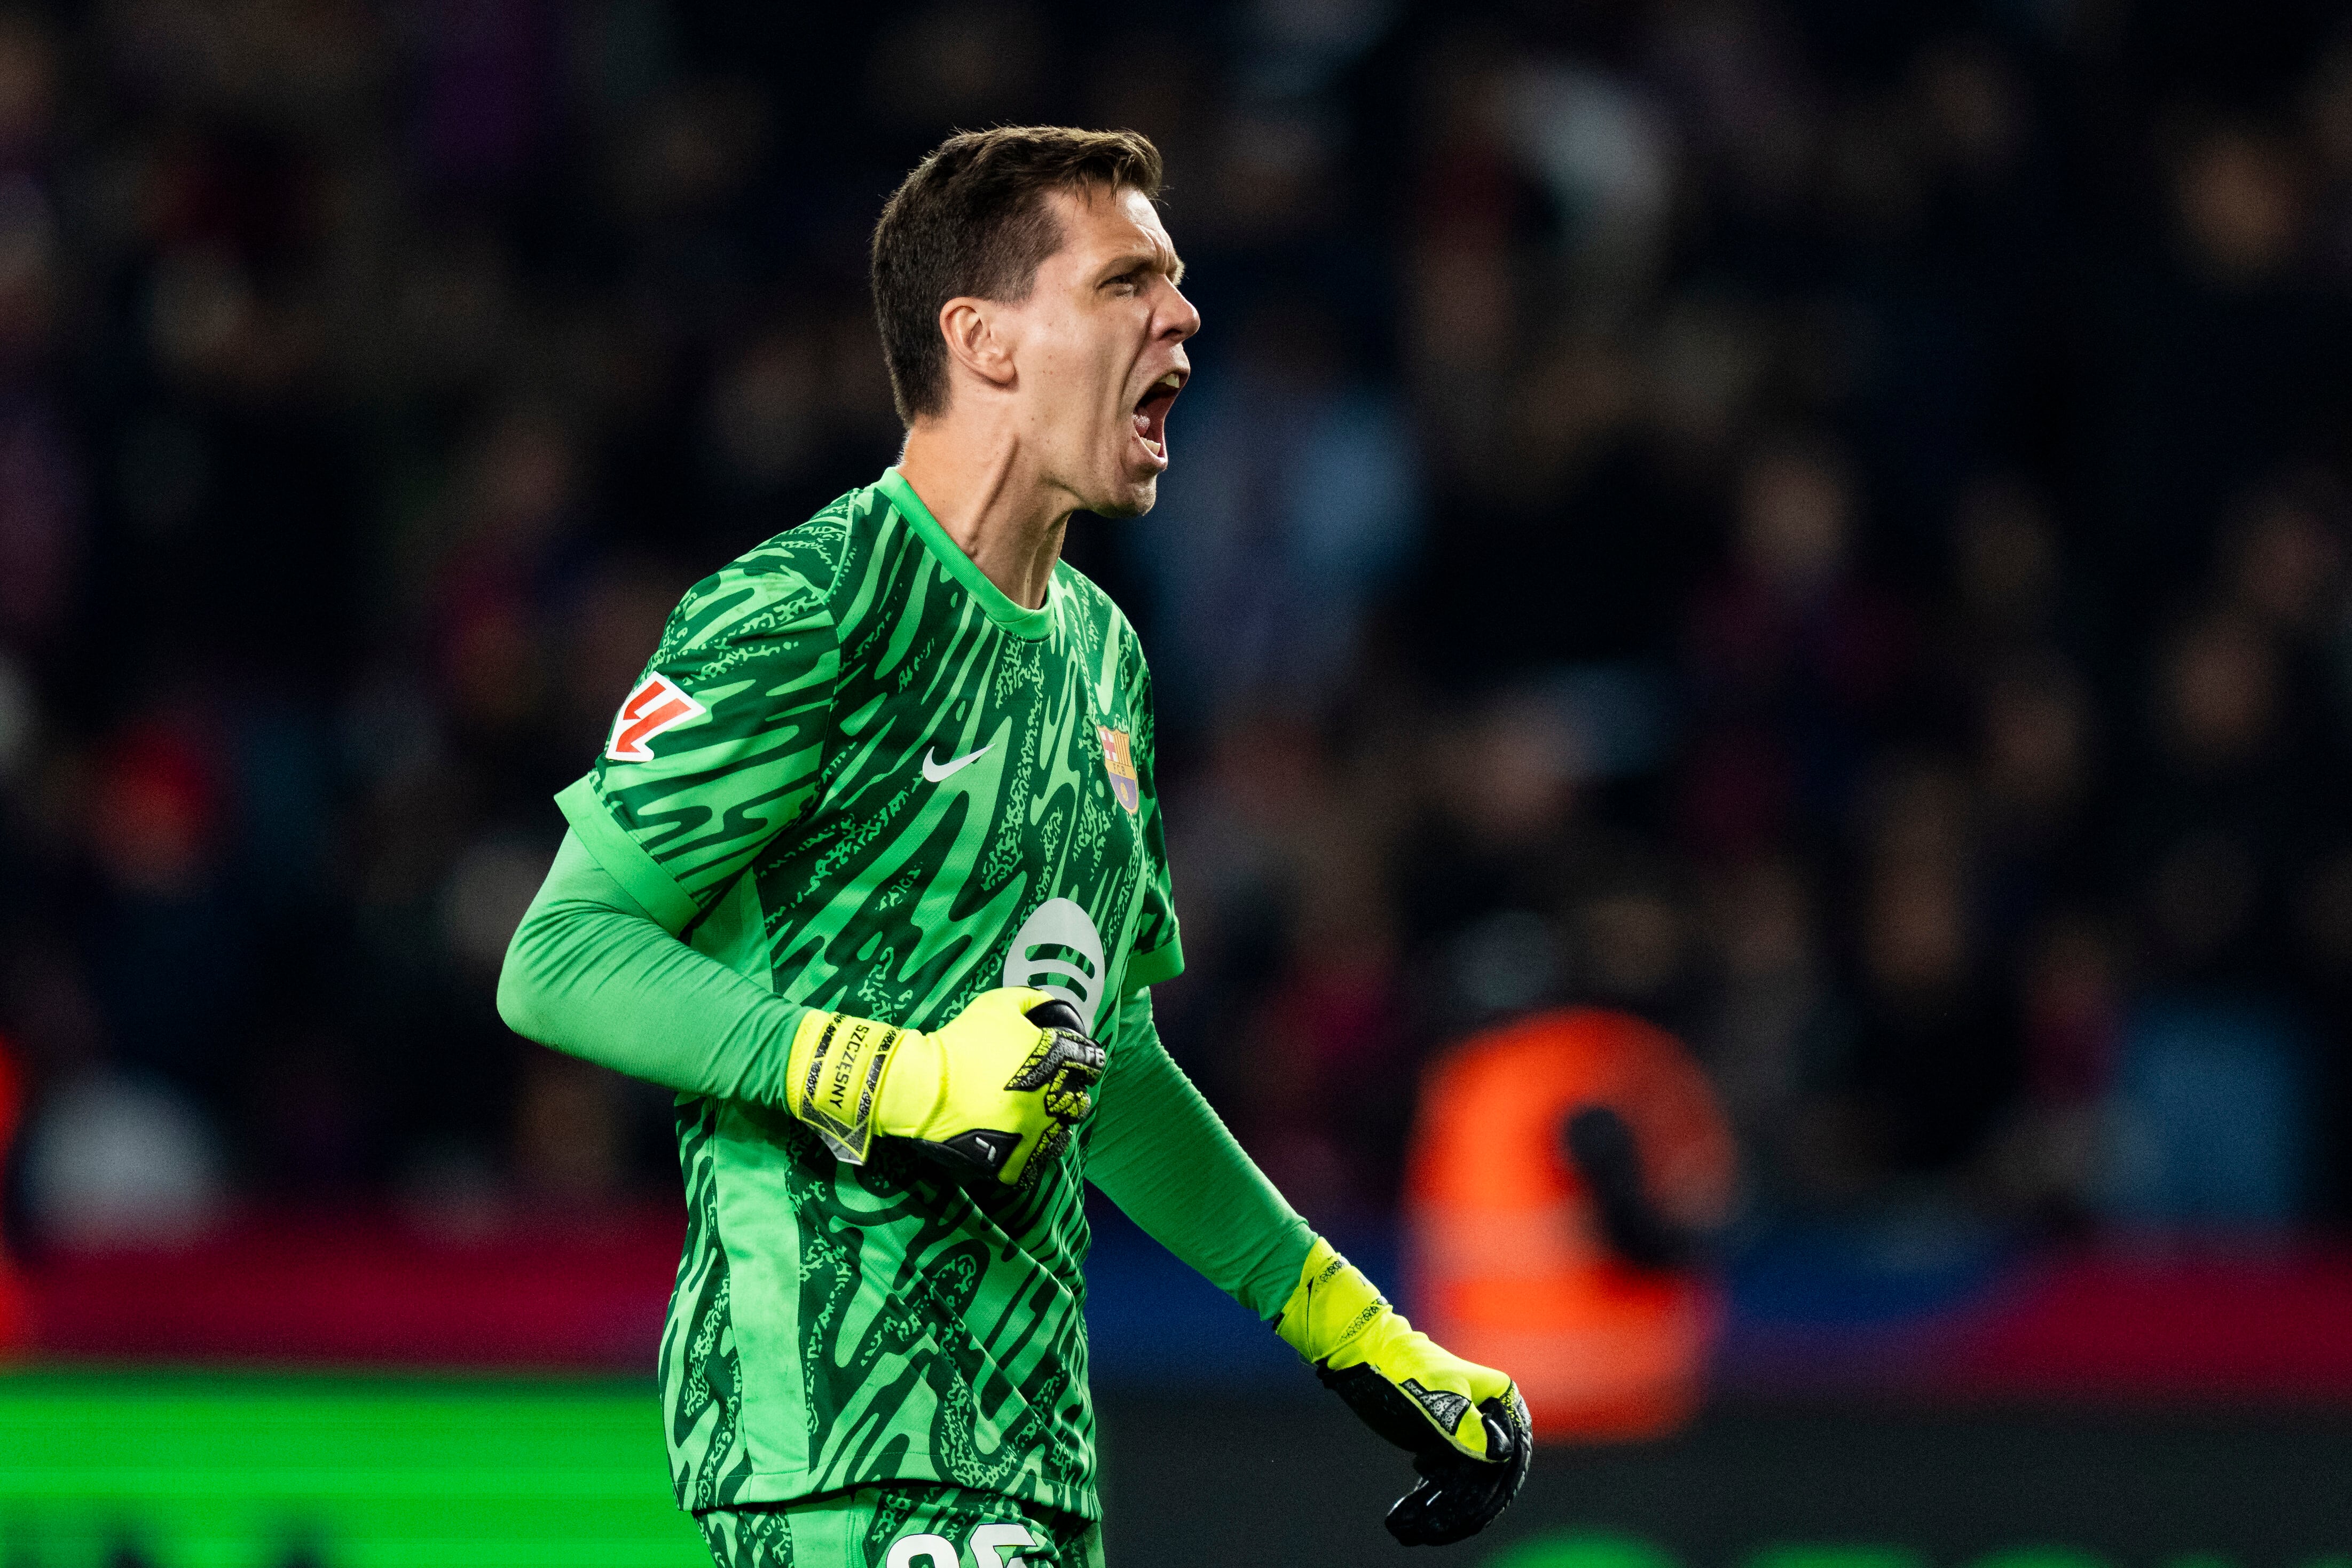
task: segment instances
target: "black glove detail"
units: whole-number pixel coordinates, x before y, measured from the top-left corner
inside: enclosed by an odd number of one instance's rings
[[[1027,1019],[1042,1028],[1065,1030],[1084,1038],[1085,1024],[1072,1005],[1066,1000],[1056,998],[1041,1003],[1028,1009],[1024,1015]]]
[[[1500,1399],[1489,1399],[1479,1409],[1486,1424],[1490,1451],[1506,1457],[1492,1462],[1475,1460],[1448,1447],[1416,1458],[1413,1468],[1424,1479],[1392,1507],[1383,1521],[1391,1535],[1403,1545],[1445,1545],[1478,1532],[1509,1505],[1527,1478],[1531,1459],[1531,1445],[1523,1413]]]
[[[1444,1545],[1458,1542],[1480,1531],[1509,1505],[1525,1481],[1531,1463],[1531,1428],[1518,1400],[1487,1399],[1475,1414],[1486,1424],[1491,1462],[1473,1458],[1446,1443],[1412,1405],[1412,1396],[1365,1364],[1333,1372],[1318,1365],[1316,1375],[1379,1436],[1414,1455],[1414,1469],[1423,1479],[1391,1508],[1383,1521],[1391,1535],[1403,1545]]]
[[[1083,1023],[1070,1004],[1056,998],[1031,1009],[1023,1016],[1051,1033],[1004,1087],[1018,1092],[1042,1091],[1046,1112],[1066,1128],[1091,1113],[1091,1087],[1098,1082],[1108,1057],[1103,1048],[1085,1034]]]
[[[921,1145],[970,1179],[994,1179],[1018,1146],[1018,1138],[1011,1133],[976,1128],[940,1143]]]

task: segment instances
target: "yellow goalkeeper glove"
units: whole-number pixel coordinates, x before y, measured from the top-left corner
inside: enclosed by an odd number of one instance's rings
[[[1274,1323],[1278,1335],[1313,1365],[1320,1381],[1340,1396],[1377,1434],[1413,1454],[1422,1480],[1390,1510],[1384,1523],[1402,1544],[1447,1544],[1478,1532],[1508,1505],[1524,1481],[1530,1463],[1531,1425],[1525,1403],[1506,1374],[1452,1356],[1395,1312],[1367,1278],[1319,1237],[1304,1264],[1299,1282]]]
[[[914,1031],[848,1014],[812,1011],[796,1029],[788,1062],[789,1109],[844,1162],[864,1164],[876,1135],[913,1139],[965,1176],[1024,1189],[1058,1156],[1076,1125],[1092,1111],[1091,1091],[1106,1062],[1103,1048],[1087,1037],[1075,1009],[1040,989],[1006,987],[983,993],[938,1031]]]

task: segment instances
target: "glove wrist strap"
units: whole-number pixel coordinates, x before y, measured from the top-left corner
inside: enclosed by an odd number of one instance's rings
[[[1300,1280],[1274,1323],[1277,1335],[1311,1364],[1325,1364],[1388,1310],[1388,1304],[1367,1277],[1347,1261],[1327,1239],[1317,1237],[1302,1267]]]
[[[833,1154],[848,1164],[865,1164],[873,1141],[887,1072],[908,1031],[874,1020],[839,1013],[812,1012],[796,1030],[789,1063],[789,1088],[792,1113],[814,1130]]]

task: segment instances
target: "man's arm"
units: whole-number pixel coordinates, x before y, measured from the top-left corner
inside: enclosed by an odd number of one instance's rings
[[[1148,989],[1138,989],[1119,1004],[1113,1051],[1089,1137],[1087,1172],[1090,1179],[1153,1239],[1265,1321],[1276,1318],[1296,1285],[1316,1235],[1239,1146],[1223,1122],[1161,1046],[1153,1022]]]
[[[809,1009],[786,1001],[761,985],[679,941],[630,896],[572,832],[567,832],[553,866],[510,942],[499,980],[498,1009],[509,1028],[529,1038],[598,1064],[685,1092],[786,1106],[787,1061],[795,1031]]]
[[[614,880],[576,836],[568,833],[549,876],[511,940],[499,981],[499,1010],[512,1030],[559,1050],[680,1092],[779,1106],[814,1129],[838,1159],[862,1164],[874,1136],[913,1139],[964,1176],[1019,1188],[1052,1166],[1074,1127],[1087,1117],[1104,1052],[1076,1030],[1076,1016],[1042,990],[1005,987],[982,994],[943,1029],[926,1032],[796,1005],[676,938]]]
[[[499,1010],[515,1031],[574,1055],[679,1091],[783,1105],[790,1044],[808,1011],[678,938],[719,905],[751,862],[814,799],[838,653],[824,586],[831,580],[822,535],[782,535],[698,583],[682,598],[591,772],[557,797],[570,827],[551,873],[511,940],[499,980]]]
[[[1148,992],[1139,991],[1121,1003],[1112,1057],[1088,1150],[1089,1176],[1156,1239],[1260,1316],[1380,1435],[1413,1454],[1421,1481],[1389,1511],[1387,1528],[1403,1544],[1446,1544],[1477,1532],[1510,1502],[1528,1473],[1532,1431],[1525,1405],[1507,1375],[1453,1356],[1419,1332],[1284,1201],[1160,1046],[1150,1016]]]

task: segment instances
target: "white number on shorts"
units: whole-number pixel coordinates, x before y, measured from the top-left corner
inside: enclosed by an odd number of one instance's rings
[[[1024,1568],[1023,1560],[1017,1556],[1003,1555],[1003,1549],[1031,1547],[1040,1544],[1022,1523],[983,1525],[975,1531],[970,1540],[975,1568]]]
[[[1026,1526],[1015,1522],[982,1525],[969,1538],[974,1568],[1024,1568],[1024,1558],[1006,1554],[1007,1550],[1041,1545]],[[954,1543],[937,1534],[920,1533],[901,1538],[890,1546],[884,1568],[961,1568]]]
[[[892,1544],[887,1557],[885,1568],[916,1568],[919,1560],[929,1568],[961,1568],[958,1553],[952,1542],[937,1534],[921,1533],[902,1538]]]

